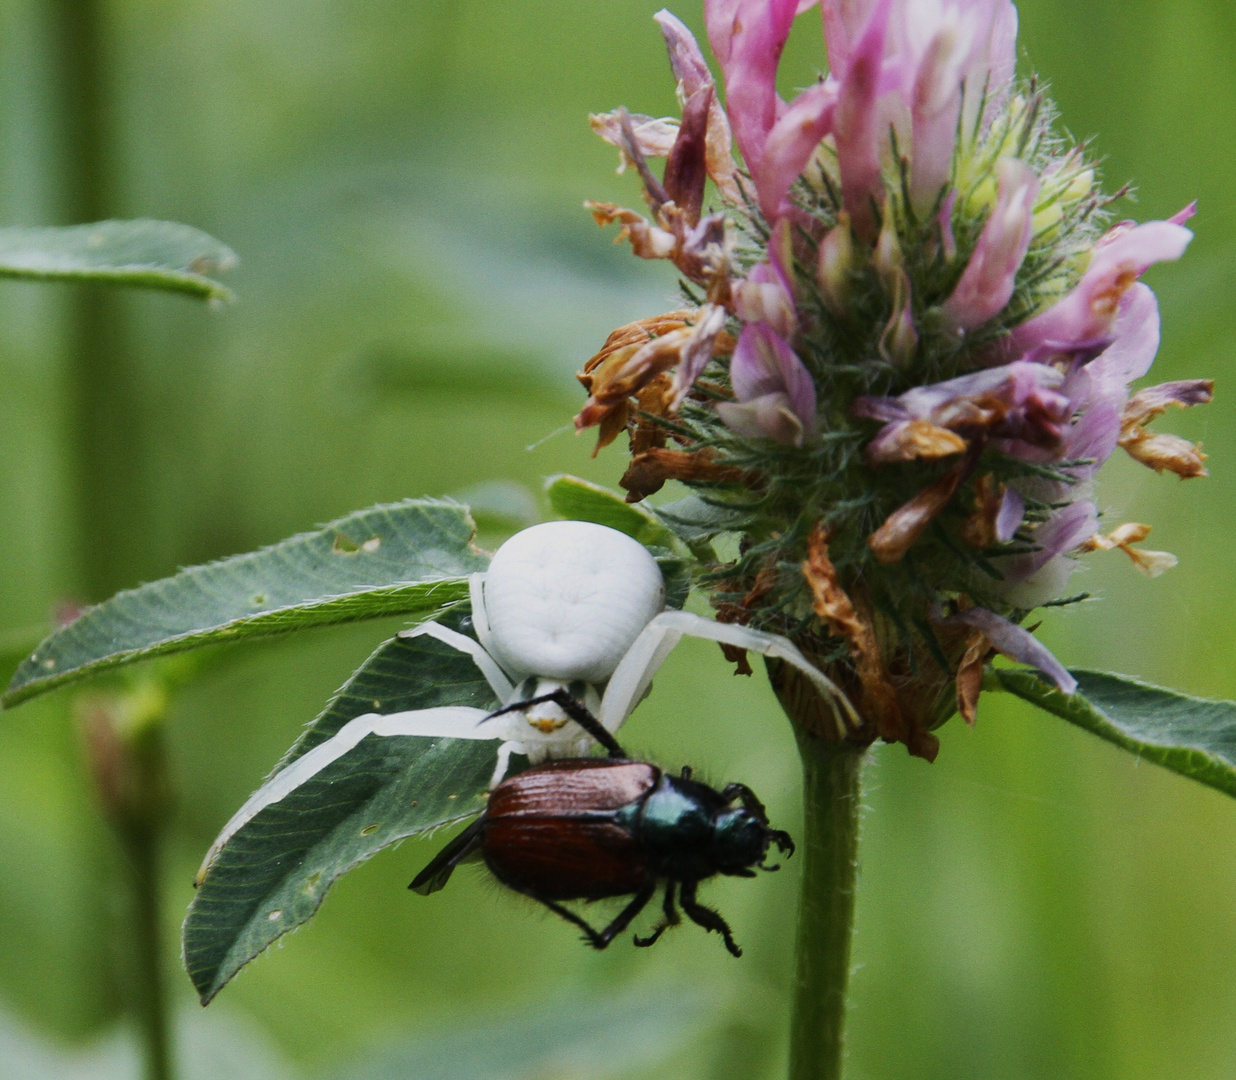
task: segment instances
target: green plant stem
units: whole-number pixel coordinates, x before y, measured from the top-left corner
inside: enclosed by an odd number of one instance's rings
[[[840,1080],[843,1068],[843,1038],[855,903],[861,772],[865,752],[847,744],[823,740],[799,730],[798,742],[804,775],[804,827],[801,848],[803,866],[791,1027],[789,1080]]]
[[[131,934],[133,950],[130,978],[131,1011],[139,1031],[143,1051],[145,1080],[172,1080],[171,1046],[166,995],[163,974],[163,951],[161,942],[160,851],[160,830],[150,827],[133,830],[122,838],[127,858],[132,908]]]
[[[141,515],[141,396],[127,348],[122,322],[124,309],[107,286],[73,287],[68,298],[65,345],[67,407],[72,473],[78,598],[96,603],[141,576],[141,538],[145,533]],[[64,224],[88,223],[115,216],[118,208],[111,87],[105,0],[49,0],[47,13],[56,81],[61,204],[59,216]]]

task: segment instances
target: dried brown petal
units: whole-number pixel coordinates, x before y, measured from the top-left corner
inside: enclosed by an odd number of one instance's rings
[[[958,667],[956,677],[956,696],[958,711],[968,725],[974,726],[986,661],[993,650],[990,643],[981,631],[975,630],[967,640],[967,647]]]
[[[1183,408],[1209,403],[1213,396],[1213,382],[1209,380],[1183,380],[1146,388],[1132,397],[1123,409],[1119,443],[1132,457],[1158,472],[1172,471],[1183,479],[1205,477],[1208,473],[1203,463],[1207,459],[1201,447],[1175,435],[1149,433],[1144,425],[1171,407]]]
[[[947,504],[955,492],[964,474],[962,467],[955,467],[889,516],[868,541],[869,547],[881,563],[888,564],[900,561]]]
[[[630,113],[629,118],[638,148],[647,157],[668,157],[678,135],[680,125],[672,119],[661,119]],[[620,150],[620,162],[618,170],[620,174],[628,167],[634,167],[634,162],[625,154],[623,133],[619,113],[615,112],[589,115],[589,121],[594,133]]]
[[[735,483],[750,484],[754,478],[746,471],[735,467],[716,464],[709,450],[689,451],[678,451],[655,447],[634,457],[619,484],[628,492],[627,502],[636,502],[657,491],[670,479],[692,482]]]
[[[868,448],[868,457],[872,464],[884,464],[906,462],[917,460],[935,460],[966,451],[968,444],[966,440],[954,432],[925,420],[913,420],[896,426],[890,438],[872,442]]]
[[[862,690],[862,711],[874,724],[880,736],[890,742],[904,742],[913,754],[934,759],[936,747],[931,745],[935,740],[909,723],[901,710],[896,693],[889,680],[874,629],[869,619],[861,614],[840,584],[836,569],[829,556],[826,529],[819,523],[809,538],[807,559],[802,566],[802,571],[812,591],[814,611],[832,632],[846,641]]]
[[[1129,434],[1122,434],[1120,444],[1133,458],[1158,472],[1171,471],[1184,479],[1205,477],[1209,475],[1204,463],[1207,458],[1200,445],[1171,434],[1152,434],[1139,427]]]
[[[976,486],[975,512],[963,525],[960,531],[961,540],[980,551],[992,546],[998,541],[997,523],[1003,502],[1003,485],[997,485],[990,475],[984,475],[978,479]]]
[[[1144,540],[1152,530],[1150,526],[1138,523],[1125,523],[1106,535],[1095,533],[1079,547],[1083,551],[1090,551],[1122,549],[1137,569],[1151,577],[1155,577],[1178,564],[1178,558],[1171,553],[1151,550],[1136,549],[1131,546]]]

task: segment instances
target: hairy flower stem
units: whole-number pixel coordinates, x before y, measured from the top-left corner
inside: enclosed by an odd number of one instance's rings
[[[790,1050],[789,1080],[840,1080],[843,1067],[843,1037],[855,904],[861,772],[864,760],[864,750],[844,743],[823,740],[799,729],[797,737],[804,775],[804,829],[800,848],[804,862],[797,939]]]

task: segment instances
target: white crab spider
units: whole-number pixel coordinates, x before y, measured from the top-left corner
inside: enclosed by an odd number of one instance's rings
[[[785,637],[674,610],[664,610],[665,587],[659,566],[644,546],[620,531],[589,522],[557,521],[526,528],[499,547],[485,573],[472,575],[470,586],[473,622],[480,642],[433,621],[402,632],[400,637],[430,636],[471,656],[504,707],[564,690],[591,712],[608,733],[616,732],[650,688],[653,675],[685,634],[707,639],[783,660],[806,674],[830,704],[840,735],[860,722],[846,696]],[[548,701],[496,715],[489,710],[459,706],[359,716],[270,778],[228,822],[203,862],[204,870],[233,835],[265,807],[279,801],[370,735],[502,739],[490,787],[504,778],[512,753],[525,754],[531,762],[588,755],[595,740],[556,703]]]

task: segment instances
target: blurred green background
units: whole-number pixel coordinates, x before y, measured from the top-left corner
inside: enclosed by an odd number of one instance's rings
[[[18,642],[58,604],[163,575],[181,565],[249,549],[374,502],[512,479],[537,492],[542,475],[568,470],[612,485],[623,467],[617,449],[590,461],[590,441],[560,431],[581,399],[571,375],[614,325],[665,309],[675,288],[670,267],[638,263],[591,224],[583,198],[637,199],[635,183],[587,128],[588,110],[673,111],[673,88],[649,4],[626,0],[112,0],[101,5],[110,146],[103,160],[113,213],[187,220],[240,252],[236,305],[214,312],[177,298],[122,296],[113,307],[117,447],[97,459],[80,452],[66,289],[0,283],[0,642]],[[935,766],[879,749],[870,764],[849,1055],[853,1080],[1229,1080],[1236,1072],[1236,804],[1017,704],[986,698],[975,731],[951,722]],[[389,851],[341,882],[314,923],[253,965],[201,1016],[183,973],[169,973],[185,1026],[189,1075],[251,1077],[626,1076],[758,1080],[783,1068],[797,870],[708,887],[748,952],[740,962],[690,927],[650,951],[590,952],[558,921],[469,872],[430,900],[403,888],[442,838]],[[1197,237],[1184,263],[1152,271],[1166,327],[1157,378],[1216,377],[1217,403],[1160,425],[1205,441],[1214,476],[1185,485],[1118,459],[1105,472],[1098,500],[1119,520],[1146,521],[1182,565],[1151,583],[1116,553],[1092,557],[1080,581],[1104,600],[1050,615],[1043,633],[1066,663],[1117,669],[1200,694],[1235,697],[1236,403],[1227,380],[1236,360],[1236,8],[1220,0],[1023,0],[1021,48],[1051,85],[1071,132],[1096,137],[1109,188],[1134,179],[1140,197],[1124,214],[1163,218],[1198,197]],[[0,1078],[134,1076],[119,1011],[125,940],[114,842],[91,805],[67,692],[0,716]],[[176,703],[172,735],[179,800],[167,875],[169,957],[197,862],[218,829],[356,664],[395,627],[371,624],[238,651]],[[684,644],[627,730],[627,745],[671,765],[690,760],[715,780],[743,778],[769,802],[775,824],[797,828],[797,758],[763,678],[733,679],[714,646]],[[0,0],[0,224],[58,223],[73,200],[72,123],[52,15],[75,1]],[[784,63],[786,89],[809,82],[822,58],[816,13],[802,18]],[[97,531],[80,535],[83,484],[96,488]],[[699,28],[694,1],[677,12]]]

